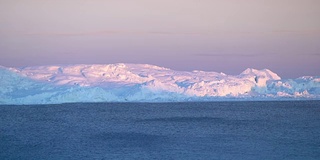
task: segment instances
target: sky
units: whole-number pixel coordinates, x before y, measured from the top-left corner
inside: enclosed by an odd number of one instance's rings
[[[157,65],[177,70],[191,71],[196,70],[213,71],[236,75],[248,68],[262,69],[267,68],[275,72],[283,78],[296,78],[302,76],[320,76],[320,0],[314,0],[162,0],[27,0],[0,0],[0,65],[8,67],[15,67],[66,64],[99,64],[122,63],[144,63]]]

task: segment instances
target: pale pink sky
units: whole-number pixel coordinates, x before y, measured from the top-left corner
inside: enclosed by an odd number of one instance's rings
[[[174,0],[27,0],[0,0],[0,65],[11,67],[59,64],[94,63],[148,63],[167,67],[178,70],[201,70],[223,72],[230,74],[237,74],[249,67],[259,69],[268,68],[285,78],[293,78],[305,75],[320,75],[320,0],[314,0]]]

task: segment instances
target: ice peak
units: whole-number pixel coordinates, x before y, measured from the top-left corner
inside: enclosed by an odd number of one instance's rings
[[[248,75],[260,77],[267,77],[274,80],[280,80],[281,78],[275,73],[268,69],[265,69],[259,70],[251,68],[248,68],[239,75]]]
[[[248,68],[241,73],[242,74],[248,74],[257,73],[259,70],[252,68]]]

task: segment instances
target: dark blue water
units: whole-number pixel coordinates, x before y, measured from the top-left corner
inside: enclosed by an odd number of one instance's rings
[[[105,103],[19,106],[0,106],[0,159],[128,159],[255,159],[320,159],[320,101],[296,101],[294,102],[229,102],[195,103]]]

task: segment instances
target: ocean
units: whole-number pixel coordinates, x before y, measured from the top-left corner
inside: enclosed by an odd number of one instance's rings
[[[215,159],[219,160],[230,159],[244,159],[248,160],[267,159],[305,159],[320,159],[320,101],[274,101],[256,102],[196,102],[174,103],[82,103],[47,105],[24,105],[14,106],[0,105],[0,160],[13,159],[98,159],[162,159],[166,160],[173,159]]]

